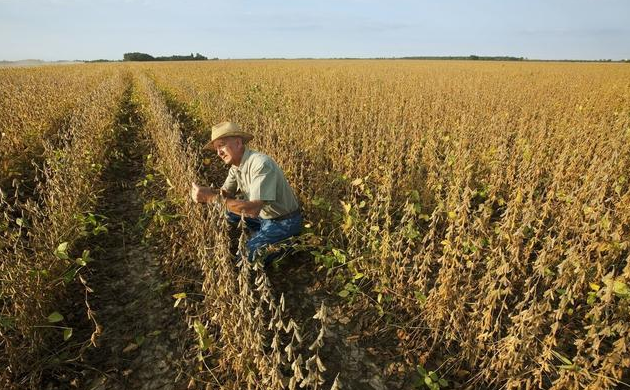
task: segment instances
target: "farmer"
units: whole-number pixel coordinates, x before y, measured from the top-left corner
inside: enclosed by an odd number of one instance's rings
[[[243,214],[247,227],[251,233],[247,245],[249,252],[248,258],[252,262],[257,252],[269,245],[299,234],[302,227],[302,218],[298,202],[282,171],[273,159],[266,155],[247,148],[247,142],[253,139],[253,135],[242,130],[236,123],[222,122],[212,127],[211,139],[203,148],[215,150],[224,163],[230,165],[228,175],[220,190],[209,187],[202,187],[192,183],[191,198],[198,203],[213,202],[221,194],[225,200],[228,222],[233,226],[237,226]],[[265,266],[283,253],[279,252],[268,256],[264,260]],[[237,190],[242,193],[243,200],[235,198]]]

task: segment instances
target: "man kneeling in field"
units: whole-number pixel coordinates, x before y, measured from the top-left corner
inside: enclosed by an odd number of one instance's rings
[[[282,171],[273,159],[268,156],[247,148],[247,142],[254,138],[252,134],[242,131],[237,124],[230,122],[223,122],[212,127],[211,139],[203,149],[214,149],[225,164],[230,164],[228,176],[220,190],[209,187],[202,187],[192,183],[191,197],[196,202],[203,203],[215,201],[219,194],[223,196],[228,210],[227,217],[231,225],[238,225],[242,215],[251,234],[246,244],[249,251],[248,259],[252,262],[257,252],[270,245],[299,234],[302,227],[302,218],[297,199]],[[274,253],[266,258],[264,262],[267,265],[282,253]],[[237,190],[243,194],[243,200],[235,198]]]

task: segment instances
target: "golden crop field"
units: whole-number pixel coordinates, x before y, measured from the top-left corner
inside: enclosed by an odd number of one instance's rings
[[[4,70],[0,72],[1,179],[0,308],[0,383],[9,388],[132,387],[159,379],[169,386],[234,389],[423,389],[459,388],[556,389],[608,389],[630,387],[630,68],[627,64],[454,61],[351,60],[270,60],[90,65]],[[297,252],[265,271],[258,263],[234,262],[222,204],[197,205],[189,197],[191,182],[220,187],[227,172],[216,156],[200,150],[213,124],[233,120],[256,136],[250,146],[274,158],[300,198],[306,221],[302,234],[291,244]],[[113,369],[114,354],[96,358],[110,348],[129,361]]]

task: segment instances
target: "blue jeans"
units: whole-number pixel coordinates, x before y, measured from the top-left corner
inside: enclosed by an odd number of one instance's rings
[[[299,214],[290,218],[282,220],[274,220],[258,218],[245,217],[245,223],[251,234],[247,242],[248,254],[248,260],[252,262],[258,250],[262,250],[267,246],[271,244],[277,243],[290,237],[298,235],[302,228],[302,216]],[[284,254],[287,250],[280,250],[266,256],[263,264],[267,265]],[[238,225],[241,219],[240,215],[227,211],[227,218],[228,222],[233,225]]]

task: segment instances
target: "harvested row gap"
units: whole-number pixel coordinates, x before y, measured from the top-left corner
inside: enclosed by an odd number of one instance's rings
[[[374,307],[359,297],[355,300],[343,299],[336,294],[343,284],[326,275],[326,271],[320,269],[308,252],[302,252],[287,258],[267,272],[273,287],[273,293],[277,298],[284,294],[288,316],[303,326],[305,339],[314,339],[317,335],[319,323],[311,317],[319,308],[322,302],[331,309],[328,316],[331,321],[320,356],[327,369],[323,374],[325,381],[324,388],[331,386],[337,374],[344,389],[369,389],[378,390],[391,388],[406,389],[415,389],[414,374],[409,372],[393,328],[375,335],[373,330],[375,321],[382,317]],[[195,117],[195,111],[184,103],[179,101],[153,78],[151,79],[161,92],[164,101],[172,115],[182,125],[181,129],[185,139],[201,146],[211,134],[204,126],[201,117]],[[226,169],[216,156],[210,155],[198,175],[207,181],[199,184],[220,187],[226,175]],[[230,118],[216,118],[218,122]]]
[[[144,242],[142,225],[137,224],[143,213],[143,202],[137,184],[144,179],[143,157],[147,152],[146,141],[141,138],[139,132],[143,125],[137,113],[138,108],[130,90],[122,106],[116,133],[116,140],[110,152],[108,166],[105,170],[103,179],[106,186],[96,213],[107,228],[107,233],[94,238],[91,268],[87,278],[93,291],[89,296],[90,303],[101,329],[100,335],[96,339],[96,346],[88,349],[79,365],[81,369],[71,378],[67,378],[72,386],[93,389],[119,389],[123,388],[146,389],[176,389],[183,382],[178,365],[182,349],[179,336],[184,331],[179,316],[172,308],[172,299],[167,291],[168,282],[162,277],[157,254]]]

